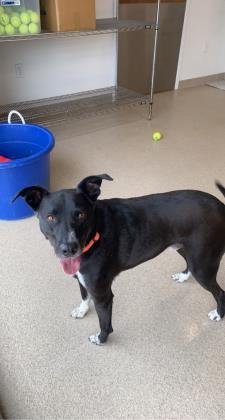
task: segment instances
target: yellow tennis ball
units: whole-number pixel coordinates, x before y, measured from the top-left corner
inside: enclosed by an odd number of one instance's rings
[[[20,18],[18,16],[14,15],[11,17],[11,24],[12,24],[14,28],[19,28],[19,27],[21,24]]]
[[[28,25],[24,24],[21,24],[19,28],[19,33],[23,35],[25,35],[29,33],[29,30]]]
[[[28,25],[31,21],[31,19],[29,13],[24,12],[23,11],[20,15],[21,22],[24,24]]]
[[[12,13],[12,7],[6,6],[5,9],[5,13],[10,14]]]
[[[152,137],[154,141],[160,141],[161,140],[163,136],[161,132],[157,131],[155,131],[154,133],[153,131]]]
[[[11,24],[7,24],[5,27],[5,33],[10,36],[10,35],[14,35],[15,33],[15,29]]]
[[[5,13],[1,13],[3,14],[0,14],[0,24],[2,24],[4,26],[8,25],[10,21],[10,20],[9,16]]]
[[[38,24],[40,21],[40,17],[38,13],[33,11],[32,11],[28,14],[30,14],[30,18],[32,23],[34,23]]]
[[[30,23],[29,26],[29,31],[31,34],[35,34],[39,33],[39,25],[35,23]]]
[[[11,16],[11,17],[16,16],[20,18],[20,14],[17,12],[13,12]]]
[[[5,31],[4,26],[2,25],[0,25],[0,36],[4,35]]]

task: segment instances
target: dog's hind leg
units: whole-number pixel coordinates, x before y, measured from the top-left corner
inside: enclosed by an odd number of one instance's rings
[[[77,318],[81,319],[82,318],[86,315],[89,310],[90,297],[89,296],[87,290],[84,286],[79,280],[79,276],[76,276],[78,280],[79,285],[82,299],[82,301],[79,306],[74,308],[71,313],[71,315],[73,318]]]
[[[195,255],[195,262],[191,261],[190,262],[192,273],[194,277],[201,286],[208,291],[211,292],[217,303],[217,308],[209,312],[208,315],[209,318],[214,321],[219,321],[224,317],[225,313],[225,293],[223,289],[219,285],[216,280],[217,272],[219,267],[220,259],[218,258],[217,262],[211,260],[213,259],[209,255],[205,255],[205,258],[201,258],[197,260]]]
[[[216,277],[207,279],[206,278],[207,282],[205,280],[203,285],[201,282],[200,283],[201,275],[197,274],[196,276],[196,280],[207,290],[212,293],[217,303],[217,308],[209,312],[208,315],[209,318],[214,321],[218,321],[222,319],[224,317],[225,313],[225,293],[223,289],[219,286],[216,280]]]
[[[176,274],[172,275],[172,279],[177,282],[180,283],[184,282],[184,281],[188,280],[191,275],[191,272],[189,270],[187,261],[185,253],[184,248],[181,248],[176,251],[186,260],[187,265],[186,269],[182,272],[174,273]]]

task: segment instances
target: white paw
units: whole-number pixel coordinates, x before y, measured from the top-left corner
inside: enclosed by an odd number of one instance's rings
[[[84,317],[88,311],[89,309],[89,305],[87,301],[82,301],[79,307],[74,308],[72,312],[71,311],[71,316],[74,318],[80,318],[80,319]]]
[[[189,276],[190,278],[191,273],[189,271],[186,273],[180,272],[173,275],[172,274],[172,279],[177,282],[180,283],[184,282],[184,281],[188,280]]]
[[[216,309],[214,310],[213,310],[208,313],[208,318],[209,316],[210,320],[215,321],[220,321],[221,319],[221,318]]]
[[[94,344],[98,345],[102,345],[104,344],[100,342],[99,335],[101,333],[97,333],[99,334],[89,336],[89,341]]]

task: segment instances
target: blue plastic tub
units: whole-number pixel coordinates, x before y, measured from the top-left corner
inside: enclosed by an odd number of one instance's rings
[[[0,219],[7,220],[15,220],[25,218],[33,215],[33,211],[29,207],[22,198],[18,198],[13,204],[12,199],[19,190],[34,185],[38,185],[48,189],[50,182],[50,153],[54,145],[54,137],[50,131],[40,126],[31,124],[26,124],[22,118],[23,124],[15,123],[11,124],[11,112],[8,119],[8,123],[0,123],[0,154],[12,160],[6,163],[0,163]]]

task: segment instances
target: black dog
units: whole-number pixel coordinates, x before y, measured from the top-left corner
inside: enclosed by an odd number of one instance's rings
[[[225,293],[215,280],[221,259],[225,251],[225,205],[212,195],[203,192],[191,190],[183,190],[134,198],[124,199],[115,198],[106,200],[98,200],[102,180],[113,180],[110,176],[105,174],[85,178],[75,189],[68,189],[51,193],[40,187],[31,187],[23,189],[16,197],[22,196],[33,210],[37,212],[40,224],[40,229],[53,246],[56,254],[60,259],[66,273],[76,276],[79,281],[82,299],[81,305],[71,313],[73,317],[80,318],[84,317],[89,308],[89,300],[93,299],[100,323],[100,333],[89,337],[90,342],[100,345],[106,341],[108,336],[113,330],[111,321],[112,313],[113,294],[111,288],[113,280],[121,271],[126,270],[155,257],[172,245],[187,262],[187,269],[182,273],[176,274],[173,278],[180,282],[186,280],[191,273],[205,289],[212,293],[217,303],[217,309],[209,312],[209,319],[218,321],[225,315]],[[225,196],[225,188],[217,183],[219,189]]]

